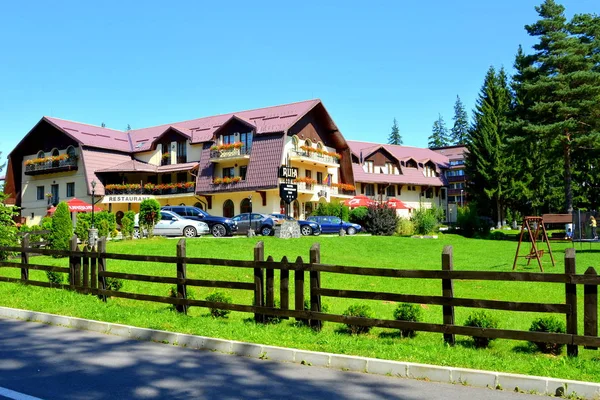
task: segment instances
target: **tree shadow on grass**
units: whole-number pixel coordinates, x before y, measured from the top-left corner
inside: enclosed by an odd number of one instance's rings
[[[527,342],[528,343],[521,343],[513,347],[512,351],[516,353],[527,354],[533,354],[538,353],[538,351],[536,347],[532,344]]]

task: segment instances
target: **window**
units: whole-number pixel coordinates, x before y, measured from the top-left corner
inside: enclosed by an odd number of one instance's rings
[[[184,173],[178,173],[177,176],[177,182],[179,183],[183,182],[187,182],[188,176],[186,172],[182,172]]]
[[[73,182],[69,182],[71,183],[67,183],[66,190],[66,197],[74,197],[75,195],[75,183]]]
[[[240,166],[240,176],[242,180],[245,180],[246,178],[247,170],[247,166]]]
[[[320,142],[318,142],[316,146],[318,150],[323,150],[323,144]]]
[[[409,168],[417,168],[417,164],[415,160],[409,159],[411,160],[407,160],[405,165]]]
[[[386,195],[392,197],[396,195],[395,185],[391,185],[386,188]]]
[[[223,205],[223,216],[229,218],[233,217],[235,213],[234,210],[234,204],[232,200],[229,199],[225,201]]]
[[[177,144],[177,163],[186,163],[187,161],[187,144],[185,140],[183,141],[178,141]]]
[[[204,205],[202,203],[198,202],[197,201],[194,205],[194,207],[196,207],[202,210],[204,209]]]
[[[393,174],[394,172],[394,167],[392,163],[388,162],[386,162],[386,173],[389,174]]]
[[[292,138],[292,144],[293,150],[299,150],[299,139],[297,135],[293,135]]]
[[[39,151],[37,154],[37,158],[43,158],[45,157],[45,153],[43,151]]]
[[[240,213],[249,213],[252,211],[251,208],[251,201],[247,198],[246,198],[242,200],[240,204]]]
[[[171,164],[170,159],[170,144],[167,142],[161,144],[162,149],[161,154],[161,165],[167,165]]]
[[[434,189],[430,188],[426,190],[425,195],[426,198],[433,198],[433,190]]]
[[[77,156],[76,155],[76,151],[74,147],[72,146],[68,146],[66,152],[70,160],[75,160]]]
[[[227,167],[222,169],[222,177],[225,178],[233,178],[234,176],[234,167]]]
[[[440,190],[440,194],[441,200],[445,200],[446,198],[446,190],[447,189],[443,188]]]
[[[365,187],[366,195],[369,196],[374,196],[374,185],[372,184],[367,184]]]
[[[163,212],[161,214],[161,220],[171,221],[173,217],[172,214],[167,213]]]
[[[37,196],[37,200],[44,200],[44,194],[45,196],[44,190],[44,186],[37,186],[36,191]]]
[[[310,178],[312,178],[312,171],[310,170],[306,170],[305,173],[305,177]]]
[[[312,141],[310,139],[306,139],[305,142],[305,146],[310,147],[312,147]]]
[[[161,182],[164,184],[169,184],[173,181],[172,180],[171,174],[165,174],[161,176]]]
[[[450,166],[460,165],[464,165],[464,160],[451,160],[449,163]]]
[[[365,163],[366,171],[364,172],[373,173],[374,171],[374,162],[372,161],[366,161]]]
[[[57,184],[52,184],[51,187],[51,195],[52,193],[51,203],[54,207],[55,206],[59,203],[59,185]]]
[[[221,140],[222,144],[231,144],[235,142],[235,137],[233,133],[229,134],[225,134],[221,136]]]
[[[318,184],[323,184],[323,173],[321,172],[317,172],[316,175],[316,179]]]
[[[59,156],[59,152],[57,148],[53,149],[51,153],[52,157],[57,157]],[[60,165],[60,161],[56,160],[57,161],[52,161],[52,166],[54,167],[58,167]]]
[[[240,133],[240,141],[242,144],[242,153],[247,154],[249,154],[252,146],[252,142],[253,136],[252,132],[242,132],[244,133]]]

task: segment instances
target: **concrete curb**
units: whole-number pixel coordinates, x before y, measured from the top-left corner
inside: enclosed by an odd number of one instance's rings
[[[434,382],[457,383],[479,387],[553,395],[559,390],[565,396],[579,396],[589,399],[600,399],[600,384],[587,382],[468,369],[369,358],[286,348],[162,331],[78,318],[4,307],[0,307],[0,317],[64,326],[81,330],[86,330],[140,340],[171,344],[195,349],[215,351],[249,357],[284,362],[291,362],[311,366],[327,367],[342,370],[396,376],[405,378],[422,379]]]

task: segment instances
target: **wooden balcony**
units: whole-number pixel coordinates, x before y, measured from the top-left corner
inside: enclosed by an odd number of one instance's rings
[[[63,160],[55,161],[48,160],[41,163],[25,164],[25,175],[35,175],[48,174],[69,171],[75,171],[78,169],[77,162],[77,158],[68,158]]]
[[[309,152],[302,150],[293,150],[289,152],[289,157],[290,161],[297,161],[303,163],[311,163],[315,165],[321,165],[329,167],[339,167],[341,161],[337,158],[329,155],[322,154],[315,152]]]

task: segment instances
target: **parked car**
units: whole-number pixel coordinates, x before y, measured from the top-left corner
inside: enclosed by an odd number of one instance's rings
[[[208,224],[204,222],[187,219],[169,211],[161,210],[161,218],[154,227],[153,231],[154,235],[163,236],[184,236],[189,238],[199,236],[210,233],[210,230]],[[140,238],[142,234],[139,224],[139,213],[135,215],[134,224],[134,238]]]
[[[229,218],[211,215],[205,211],[197,207],[189,206],[165,206],[160,209],[162,210],[171,211],[185,218],[200,221],[207,223],[213,236],[217,237],[230,236],[234,234],[238,229],[236,222]]]
[[[307,218],[308,221],[312,221],[320,224],[322,233],[338,233],[340,229],[344,229],[348,235],[353,235],[362,230],[361,225],[347,222],[342,220],[338,217],[332,216],[311,216]]]
[[[295,220],[293,217],[275,213],[270,215],[275,221],[275,223],[279,223],[285,220],[292,221],[296,221],[300,226],[300,231],[303,236],[315,235],[316,236],[321,233],[321,226],[317,222],[311,221],[299,220]]]
[[[255,232],[260,234],[264,236],[269,236],[274,234],[274,230],[273,227],[275,223],[273,219],[269,215],[256,213],[244,213],[233,217],[232,219],[237,223],[238,228],[237,233],[240,234],[246,234],[251,227]]]

